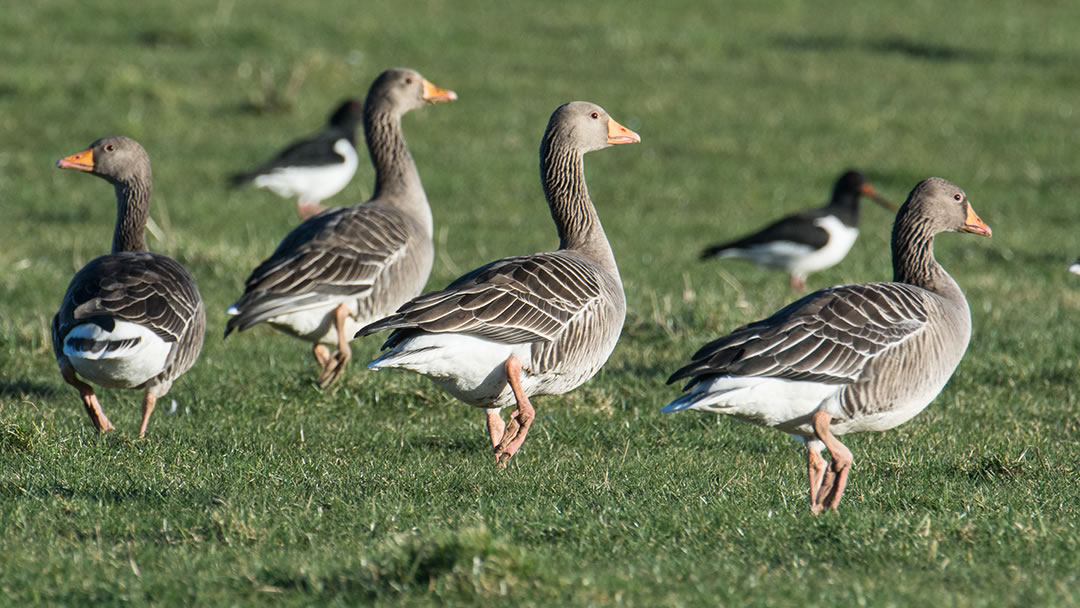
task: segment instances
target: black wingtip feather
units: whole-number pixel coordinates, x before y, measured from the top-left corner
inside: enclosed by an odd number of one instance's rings
[[[252,173],[236,173],[229,176],[227,181],[229,188],[239,188],[245,186],[253,180],[256,174]]]
[[[402,326],[402,318],[398,315],[392,315],[375,321],[361,328],[354,334],[354,338],[364,337],[371,334],[390,329],[397,329]]]
[[[667,379],[666,384],[670,385],[678,381],[693,375],[697,368],[697,364],[696,362],[681,368],[675,372]]]
[[[711,246],[703,250],[699,256],[699,260],[706,260],[716,256],[717,255],[727,248],[727,244],[723,245],[717,245]]]
[[[702,260],[706,260],[717,256],[723,253],[727,250],[740,247],[744,241],[736,240],[713,245],[706,248],[701,252],[699,259]]]

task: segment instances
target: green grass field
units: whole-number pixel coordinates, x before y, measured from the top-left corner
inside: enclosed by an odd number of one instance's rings
[[[877,3],[648,1],[507,3],[201,0],[147,3],[35,1],[6,5],[0,28],[0,352],[0,605],[463,605],[1060,606],[1080,604],[1080,410],[1076,386],[1080,279],[1064,271],[1076,254],[1076,135],[1080,70],[1080,4],[1072,2],[926,1]],[[319,392],[309,346],[263,327],[222,340],[226,307],[239,296],[245,276],[297,221],[294,204],[262,190],[226,191],[225,175],[254,164],[297,135],[317,130],[340,98],[362,95],[380,70],[397,65],[414,68],[461,99],[411,113],[403,125],[434,210],[437,254],[430,289],[493,258],[554,248],[558,242],[539,186],[536,149],[551,111],[572,98],[597,102],[644,140],[587,156],[590,190],[618,258],[630,308],[620,344],[600,374],[571,394],[539,400],[531,438],[505,471],[493,467],[481,411],[456,402],[424,379],[404,372],[366,372],[380,338],[354,342],[354,364],[333,389]],[[679,391],[663,382],[704,341],[770,313],[790,300],[786,276],[738,262],[699,264],[699,248],[826,199],[834,178],[848,166],[864,169],[879,190],[898,203],[921,178],[938,174],[962,185],[994,239],[949,234],[938,239],[937,256],[966,291],[974,318],[972,345],[950,384],[922,415],[892,432],[845,438],[856,457],[850,485],[839,514],[809,515],[802,447],[780,433],[713,416],[658,413]],[[57,159],[114,133],[138,138],[154,162],[153,248],[182,260],[198,281],[208,309],[207,341],[199,361],[159,405],[145,440],[137,440],[139,393],[103,390],[98,395],[118,431],[99,437],[56,368],[48,336],[50,320],[74,271],[109,248],[115,211],[112,189],[101,180],[52,168]],[[859,242],[844,263],[809,278],[810,288],[890,278],[889,213],[866,204]],[[330,204],[360,203],[370,194],[372,175],[364,154],[358,177]]]

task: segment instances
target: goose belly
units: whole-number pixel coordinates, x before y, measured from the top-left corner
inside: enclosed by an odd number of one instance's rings
[[[511,355],[516,356],[523,364],[522,387],[528,395],[535,394],[539,378],[529,373],[532,344],[508,344],[469,335],[447,333],[443,334],[420,334],[404,340],[369,365],[369,369],[395,368],[406,369],[428,377],[444,390],[465,403],[479,407],[503,407],[516,403],[505,372],[505,363]]]
[[[343,163],[330,166],[285,167],[257,177],[252,181],[256,186],[269,189],[282,197],[300,197],[309,201],[320,201],[330,197],[342,190],[350,181],[358,166],[358,157],[353,147],[344,139],[335,143],[334,150],[346,159]]]
[[[810,416],[824,404],[827,410],[835,415],[839,414],[837,399],[844,386],[805,381],[796,381],[777,378],[720,376],[697,383],[690,391],[663,408],[663,412],[668,413],[691,409],[729,415],[748,422],[777,429],[792,434],[809,435],[813,433],[809,423]]]
[[[175,343],[167,342],[144,326],[124,321],[116,321],[113,330],[109,331],[93,323],[86,323],[74,327],[64,338],[63,352],[79,375],[90,382],[109,388],[133,388],[140,387],[160,374],[164,369]]]
[[[895,383],[895,387],[863,387],[856,385],[849,389],[850,395],[845,395],[845,401],[852,404],[844,407],[846,420],[833,422],[833,433],[840,434],[853,432],[882,431],[891,429],[908,421],[920,413],[934,400],[950,379],[954,367],[931,371],[912,379],[912,383]]]
[[[360,320],[358,300],[354,297],[346,299],[329,301],[316,307],[290,312],[268,319],[267,323],[279,331],[308,342],[332,345],[338,344],[338,334],[335,321],[335,311],[341,303],[350,311],[344,322],[346,339],[351,340],[358,330],[368,323],[376,319],[365,316]]]
[[[891,429],[908,421],[917,415],[927,407],[939,393],[945,382],[941,382],[940,386],[934,387],[928,387],[917,394],[908,395],[893,401],[885,401],[883,406],[873,411],[859,412],[849,419],[841,421],[833,421],[832,430],[837,435],[854,432],[883,431]]]
[[[956,317],[939,317],[944,320],[955,320],[954,323],[941,323],[916,338],[876,358],[864,372],[861,379],[846,389],[842,399],[843,420],[833,420],[836,433],[888,430],[906,422],[921,412],[937,397],[948,382],[962,359],[970,336],[970,318],[965,307]]]

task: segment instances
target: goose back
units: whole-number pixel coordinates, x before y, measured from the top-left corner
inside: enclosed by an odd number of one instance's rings
[[[531,373],[542,374],[565,368],[599,369],[595,360],[605,361],[617,341],[625,316],[625,297],[618,277],[599,271],[595,262],[573,251],[559,251],[502,259],[472,271],[450,284],[445,290],[424,295],[405,304],[393,315],[363,329],[365,334],[394,328],[383,348],[391,348],[419,333],[460,333],[509,344],[532,344],[526,367]]]
[[[425,238],[423,227],[415,219],[388,205],[373,202],[363,205],[334,209],[309,219],[291,231],[268,259],[259,265],[246,280],[244,296],[232,307],[237,313],[228,320],[226,334],[293,312],[318,307],[331,309],[339,303],[347,302],[355,315],[364,323],[377,319],[398,306],[405,297],[418,294],[423,288],[433,264],[434,251],[431,239]],[[331,344],[335,340],[324,333],[320,340]],[[288,331],[289,326],[284,325],[278,328]]]
[[[63,358],[66,340],[73,329],[82,324],[96,324],[106,331],[112,331],[118,322],[129,322],[146,328],[170,346],[164,365],[159,374],[142,384],[121,387],[150,389],[161,386],[164,393],[175,379],[191,368],[197,358],[203,343],[205,328],[205,308],[194,280],[184,267],[170,257],[150,252],[122,252],[98,257],[82,268],[71,281],[52,325],[53,349],[57,359]]]
[[[924,408],[946,383],[965,353],[970,336],[970,316],[965,302],[958,303],[916,286],[899,283],[870,283],[829,288],[802,298],[764,320],[747,325],[702,347],[692,358],[692,362],[673,374],[668,383],[690,378],[687,388],[722,377],[759,377],[837,386],[832,404],[835,432],[882,430],[901,424]],[[808,436],[813,432],[805,420],[791,430]]]

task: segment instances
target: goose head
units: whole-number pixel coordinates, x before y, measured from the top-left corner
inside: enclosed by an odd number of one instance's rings
[[[55,165],[59,168],[83,171],[98,176],[113,184],[126,183],[145,180],[150,172],[150,161],[144,148],[133,139],[122,136],[103,137],[94,142],[85,150],[60,159]]]
[[[400,68],[393,68],[385,71],[377,77],[369,90],[365,105],[373,108],[387,109],[399,115],[421,107],[427,104],[452,101],[457,99],[457,94],[451,90],[440,88],[424,78],[415,70]]]
[[[913,214],[927,224],[926,227],[930,233],[949,232],[966,232],[988,237],[992,234],[991,228],[981,220],[972,207],[965,192],[957,185],[947,180],[937,177],[932,177],[924,180],[915,186],[904,205],[908,214]]]
[[[612,145],[636,143],[642,141],[639,135],[612,119],[602,107],[589,102],[575,101],[560,106],[551,116],[547,129],[545,140],[560,147],[576,149],[583,153],[602,149]]]

